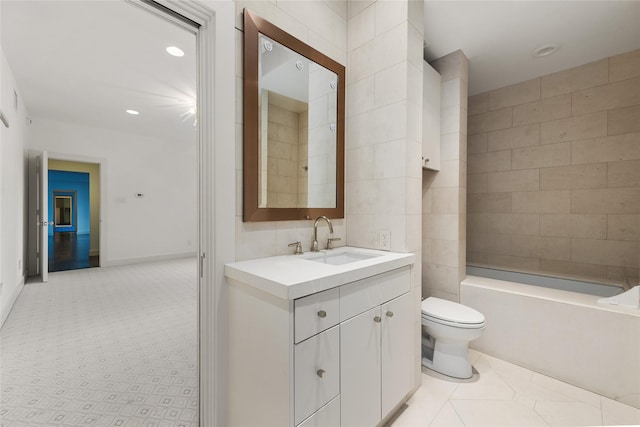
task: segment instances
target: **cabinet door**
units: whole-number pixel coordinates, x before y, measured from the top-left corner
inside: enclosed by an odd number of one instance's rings
[[[374,426],[381,420],[381,397],[380,336],[381,326],[380,307],[375,307],[340,324],[341,368],[341,426]]]
[[[411,352],[414,347],[412,341],[413,327],[411,314],[412,308],[411,291],[383,305],[381,310],[382,324],[381,352],[382,362],[382,417],[386,416],[405,396],[410,391],[411,385],[412,361]]]
[[[295,356],[295,378],[294,417],[296,426],[301,422],[339,394],[340,379],[340,347],[339,328],[336,326],[296,345],[294,350]]]

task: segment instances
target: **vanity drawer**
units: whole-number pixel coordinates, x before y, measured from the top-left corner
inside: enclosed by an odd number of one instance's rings
[[[298,343],[320,332],[338,324],[340,320],[339,299],[339,288],[336,288],[310,295],[305,297],[294,300],[294,342]]]
[[[300,424],[297,427],[333,427],[340,426],[340,397],[337,397],[330,402]]]
[[[334,327],[296,345],[294,351],[294,381],[295,385],[294,408],[295,426],[300,423],[338,395],[340,382],[340,342],[339,327]]]
[[[411,268],[407,266],[344,285],[340,289],[340,321],[346,320],[365,311],[382,304],[403,294],[410,291],[411,287]]]

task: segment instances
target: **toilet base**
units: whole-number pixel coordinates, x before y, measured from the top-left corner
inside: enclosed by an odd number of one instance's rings
[[[472,367],[468,359],[468,349],[466,341],[462,346],[459,342],[454,344],[448,343],[442,343],[435,339],[435,345],[433,351],[433,359],[431,360],[425,357],[422,358],[422,365],[427,368],[444,375],[460,379],[468,379],[473,376]]]

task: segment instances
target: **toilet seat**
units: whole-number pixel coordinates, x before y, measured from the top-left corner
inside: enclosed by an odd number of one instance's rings
[[[472,324],[449,321],[444,320],[423,314],[422,317],[422,324],[424,325],[426,321],[430,321],[439,324],[456,328],[463,329],[481,329],[485,327],[485,322],[480,323],[476,323]]]
[[[466,306],[457,303],[434,297],[430,297],[421,302],[422,315],[422,319],[449,326],[468,329],[476,329],[485,327],[485,317],[478,311]]]

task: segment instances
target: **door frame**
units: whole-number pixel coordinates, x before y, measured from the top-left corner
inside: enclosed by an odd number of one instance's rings
[[[82,163],[99,164],[100,189],[99,224],[99,263],[98,267],[105,267],[109,265],[107,257],[108,240],[107,225],[105,208],[107,204],[107,195],[108,191],[107,184],[107,160],[104,158],[64,153],[52,152],[48,152],[48,158],[51,160],[58,160]]]
[[[154,0],[160,5],[201,25],[197,33],[197,56],[198,172],[198,256],[199,260],[198,289],[198,313],[199,423],[201,427],[227,424],[227,398],[228,382],[226,370],[227,362],[227,302],[224,272],[224,264],[235,261],[236,190],[228,182],[236,182],[236,107],[236,72],[235,68],[236,60],[236,2],[232,0]]]

